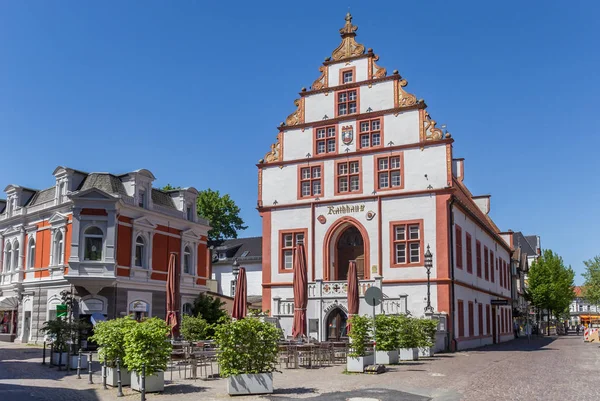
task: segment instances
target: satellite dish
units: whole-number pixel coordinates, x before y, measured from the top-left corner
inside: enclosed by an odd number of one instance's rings
[[[373,286],[367,289],[364,295],[366,301],[368,305],[373,306],[377,306],[382,302],[383,296],[381,289],[377,287]]]

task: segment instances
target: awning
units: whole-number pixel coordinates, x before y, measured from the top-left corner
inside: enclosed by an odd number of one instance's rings
[[[14,310],[18,309],[18,300],[16,296],[6,296],[4,297],[0,297],[0,310]]]
[[[104,315],[100,313],[93,313],[90,319],[93,326],[95,326],[98,322],[102,321],[106,321],[106,319]]]

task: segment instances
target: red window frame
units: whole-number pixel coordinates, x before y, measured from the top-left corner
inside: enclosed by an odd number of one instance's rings
[[[496,260],[494,258],[494,252],[490,250],[491,272],[490,270],[491,278],[491,282],[494,283],[495,283],[495,266],[497,266],[497,263],[495,265]]]
[[[460,226],[459,225],[455,225],[455,244],[456,260],[456,264],[457,268],[462,269],[463,267],[463,260],[462,249],[463,251],[462,242],[462,230]]]
[[[315,157],[319,157],[327,155],[338,154],[338,145],[337,134],[338,132],[337,125],[329,125],[327,126],[321,126],[313,128],[313,136],[314,140],[313,149],[313,154]],[[323,151],[319,151],[319,146],[323,144]],[[333,144],[333,150],[330,150],[330,144]]]
[[[476,261],[477,277],[481,278],[482,276],[482,267],[481,248],[481,244],[479,240],[476,240]]]
[[[323,163],[313,163],[309,165],[298,166],[298,192],[297,194],[298,200],[303,199],[307,199],[319,197],[322,197],[324,193],[324,167]],[[309,183],[310,193],[309,195],[303,195],[303,183],[307,182]],[[320,182],[320,192],[316,194],[314,185],[316,182]],[[305,173],[307,169],[311,173],[307,177]],[[320,175],[316,176],[316,169],[318,169]]]
[[[381,191],[399,190],[404,188],[404,162],[403,153],[396,153],[383,156],[378,156],[374,157],[374,166],[376,190]],[[392,186],[391,177],[393,172],[399,172],[400,184],[396,186]],[[387,179],[388,187],[381,187],[381,183],[380,178],[383,174],[387,174]],[[385,160],[385,166],[379,162]],[[392,169],[392,160],[394,162],[394,166]]]
[[[478,305],[478,334],[479,336],[483,336],[483,329],[484,325],[483,324],[483,306],[480,302]]]
[[[279,254],[278,269],[279,273],[294,273],[293,264],[294,254],[296,247],[298,243],[298,235],[304,235],[302,240],[306,248],[307,242],[307,237],[308,229],[304,228],[304,229],[297,228],[299,229],[279,230]],[[290,252],[288,251],[292,251],[292,269],[285,269],[285,252]],[[292,234],[292,242],[291,246],[287,246],[285,237]]]
[[[463,338],[464,336],[464,322],[465,318],[464,309],[464,304],[462,300],[458,300],[458,308],[457,306],[458,312],[458,334],[459,338]]]
[[[335,93],[335,109],[336,117],[340,117],[345,116],[358,114],[360,110],[359,91],[359,87],[339,91]],[[345,113],[340,113],[342,106],[345,106]],[[349,112],[353,106],[354,110],[353,112]],[[341,97],[345,94],[345,98]]]
[[[489,254],[487,246],[484,246],[484,257],[485,275],[485,280],[488,281],[489,281]]]
[[[469,233],[465,233],[466,239],[466,258],[467,256],[466,265],[466,270],[467,272],[472,274],[473,273],[472,254],[472,238],[470,234]]]
[[[357,149],[370,149],[383,147],[384,140],[383,139],[383,117],[362,120],[357,123]],[[368,145],[363,145],[363,138],[368,138]],[[379,144],[373,145],[373,139],[378,138]],[[374,122],[378,124],[378,128],[375,128]],[[363,127],[364,129],[366,124],[367,129],[363,131]]]
[[[423,223],[422,218],[417,220],[397,221],[390,222],[390,265],[392,268],[403,267],[407,267],[424,266],[424,252]],[[405,263],[397,262],[397,254],[396,245],[398,244],[405,244],[404,253],[405,251]],[[411,262],[411,244],[419,244],[419,262]],[[410,227],[418,226],[419,239],[411,239],[410,236],[411,232]],[[400,227],[404,227],[404,239],[397,239],[396,228]]]
[[[348,68],[340,69],[339,74],[339,85],[343,85],[356,82],[356,67],[352,67]],[[351,73],[351,80],[347,82],[344,81],[344,75],[347,73]]]
[[[474,329],[475,331],[474,322],[474,303],[470,301],[468,303],[469,329],[469,337],[474,337]]]
[[[350,159],[336,162],[335,169],[335,195],[348,194],[362,194],[362,173],[361,158],[356,159]],[[352,188],[351,182],[354,177],[358,180],[358,188],[354,190],[350,189]],[[345,190],[341,184],[341,178],[346,178]],[[357,166],[357,170],[353,169],[353,166]]]
[[[491,307],[490,305],[486,305],[486,335],[489,335],[491,332],[491,319],[490,321],[491,313]]]

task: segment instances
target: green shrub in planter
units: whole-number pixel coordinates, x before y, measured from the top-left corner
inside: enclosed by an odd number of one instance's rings
[[[399,335],[400,328],[398,319],[394,316],[381,314],[376,316],[375,323],[375,335],[376,349],[379,351],[394,351],[398,349],[400,344]]]
[[[208,324],[206,320],[199,316],[195,317],[187,315],[183,315],[180,332],[182,336],[186,341],[190,342],[194,342],[206,339]]]
[[[420,334],[419,338],[420,342],[419,347],[424,348],[429,348],[434,346],[436,341],[436,336],[438,321],[433,319],[419,319],[418,322]]]
[[[147,319],[140,323],[129,325],[125,328],[124,345],[125,354],[124,357],[124,362],[129,370],[141,374],[144,363],[146,370],[146,376],[151,376],[158,372],[166,370],[172,348],[171,343],[167,340],[167,336],[170,332],[170,328],[164,320],[155,317]]]
[[[366,355],[366,344],[372,337],[372,319],[366,316],[354,315],[349,318],[350,327],[350,331],[348,335],[351,341],[351,351],[348,355],[351,357],[360,357]]]
[[[129,316],[124,317],[111,320],[98,322],[94,329],[94,335],[89,338],[93,341],[100,347],[99,354],[100,362],[106,358],[108,366],[114,366],[117,357],[124,363],[125,357],[125,338],[129,329],[138,323]],[[124,367],[127,367],[126,362]]]
[[[420,331],[420,327],[418,319],[408,317],[403,315],[395,316],[399,329],[399,348],[403,349],[406,348],[418,348],[422,342],[422,332]]]
[[[273,325],[254,317],[247,317],[240,320],[233,321],[221,320],[225,323],[215,326],[215,339],[220,351],[218,358],[222,376],[227,377],[244,374],[270,373],[276,370],[278,350],[277,343],[280,336],[279,330]]]
[[[52,339],[54,352],[67,352],[67,344],[71,337],[72,334],[71,325],[67,320],[62,318],[61,316],[54,320],[45,321],[40,331],[47,335]]]

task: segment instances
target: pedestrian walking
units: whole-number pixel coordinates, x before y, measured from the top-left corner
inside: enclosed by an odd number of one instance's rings
[[[515,339],[519,337],[519,326],[517,322],[515,321],[514,320],[513,327]]]
[[[580,327],[578,324],[576,327],[576,335],[578,336],[580,332]]]

